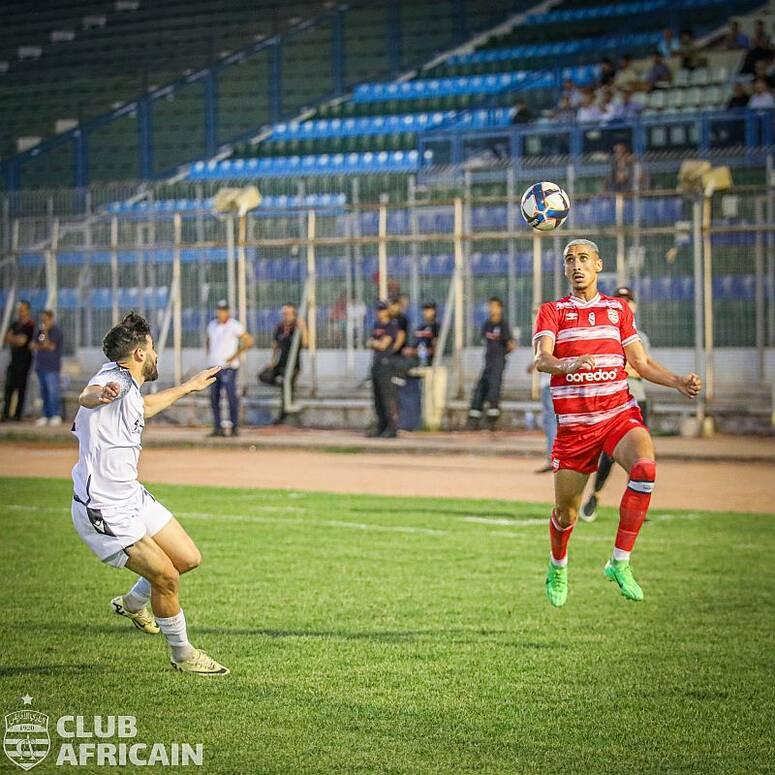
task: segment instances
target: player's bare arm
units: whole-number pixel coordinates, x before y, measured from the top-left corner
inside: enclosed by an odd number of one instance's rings
[[[119,396],[120,392],[120,385],[116,382],[110,382],[105,385],[89,385],[85,387],[79,396],[79,405],[88,409],[93,409],[105,404],[109,404]]]
[[[648,356],[645,349],[638,340],[625,346],[625,352],[628,362],[642,378],[650,382],[675,389],[683,395],[691,399],[697,398],[702,388],[702,380],[697,374],[691,373],[684,376],[676,375]]]
[[[177,386],[156,393],[144,396],[144,418],[150,418],[164,410],[181,398],[190,393],[200,391],[205,389],[214,383],[217,374],[221,369],[220,365],[203,370],[189,380]]]
[[[593,355],[586,355],[575,358],[558,358],[553,355],[554,341],[551,336],[543,336],[536,341],[534,362],[537,371],[552,374],[565,374],[574,373],[581,370],[590,370],[595,368],[595,360]]]

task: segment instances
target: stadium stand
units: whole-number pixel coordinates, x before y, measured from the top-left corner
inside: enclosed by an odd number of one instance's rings
[[[387,76],[421,64],[440,49],[460,42],[473,32],[531,4],[522,0],[495,0],[482,9],[454,2],[354,2],[347,7],[296,0],[278,5],[267,0],[248,3],[227,0],[146,2],[121,0],[111,3],[82,3],[57,0],[31,24],[28,13],[16,4],[2,3],[0,97],[5,119],[0,130],[0,159],[31,148],[5,176],[8,188],[82,184],[88,181],[135,179],[159,176],[183,163],[212,153],[221,144],[313,106],[362,80]]]

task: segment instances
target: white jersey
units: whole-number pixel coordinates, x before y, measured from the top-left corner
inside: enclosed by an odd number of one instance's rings
[[[81,407],[76,415],[72,430],[79,443],[79,459],[72,471],[75,497],[95,510],[135,503],[144,491],[137,478],[137,469],[141,445],[141,436],[144,426],[144,403],[138,384],[126,368],[111,362],[104,365],[87,384],[103,386],[112,382],[120,384],[120,394],[112,402],[89,409]]]
[[[227,368],[238,368],[240,364],[239,358],[233,358],[229,360],[240,347],[240,339],[245,332],[244,325],[234,318],[229,318],[224,324],[214,319],[208,324],[207,335],[209,343],[208,366],[219,366]]]

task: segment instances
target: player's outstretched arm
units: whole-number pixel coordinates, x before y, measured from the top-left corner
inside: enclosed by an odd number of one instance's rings
[[[702,382],[699,376],[693,373],[681,377],[671,372],[648,355],[640,342],[636,341],[625,346],[625,352],[628,362],[638,373],[644,379],[653,383],[673,388],[690,399],[696,398],[702,390]]]
[[[180,385],[156,393],[144,396],[144,418],[151,418],[162,411],[187,394],[205,389],[214,383],[216,375],[222,368],[219,366],[206,369]]]
[[[110,403],[120,396],[121,388],[118,382],[110,382],[104,385],[89,385],[85,387],[79,396],[79,405],[88,409],[93,409],[105,404]]]
[[[586,355],[575,358],[560,359],[553,355],[554,339],[550,336],[542,336],[535,341],[535,368],[540,372],[552,374],[567,374],[582,370],[589,370],[595,367],[594,355]]]

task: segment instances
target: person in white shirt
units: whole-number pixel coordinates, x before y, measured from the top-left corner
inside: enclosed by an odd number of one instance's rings
[[[137,481],[137,468],[145,420],[159,413],[190,392],[203,390],[213,383],[221,367],[208,368],[181,385],[144,396],[140,393],[143,383],[158,379],[157,356],[147,320],[132,312],[108,332],[103,341],[103,351],[110,362],[105,364],[82,391],[72,431],[79,443],[79,458],[72,472],[74,488],[72,518],[76,531],[97,557],[107,565],[131,570],[140,576],[129,592],[110,601],[114,613],[129,618],[137,629],[150,634],[163,633],[169,646],[171,666],[178,671],[210,675],[227,675],[229,670],[189,643],[185,618],[179,602],[179,576],[198,567],[202,554],[177,520]]]
[[[578,109],[576,116],[577,122],[584,123],[599,122],[602,117],[602,113],[595,101],[595,96],[593,92],[589,91],[584,93],[581,105]]]
[[[775,99],[769,88],[766,80],[762,78],[758,78],[754,82],[753,94],[748,102],[747,109],[770,109],[775,107]]]
[[[238,436],[239,402],[237,380],[241,354],[252,346],[253,338],[247,333],[243,324],[230,316],[229,302],[222,300],[217,303],[216,318],[209,323],[207,329],[208,355],[208,365],[221,367],[211,389],[211,402],[214,426],[211,436],[221,437],[225,435],[221,425],[221,414],[220,405],[222,389],[226,391],[229,409],[232,436]]]

